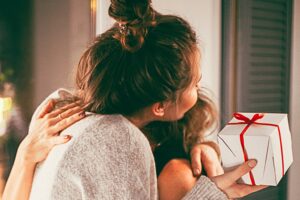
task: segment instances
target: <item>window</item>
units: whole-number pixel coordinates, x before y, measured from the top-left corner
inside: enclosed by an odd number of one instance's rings
[[[290,52],[291,28],[291,14],[292,0],[222,0],[222,64],[222,95],[222,102],[221,109],[223,126],[231,117],[233,112],[259,112],[288,113],[289,105]],[[286,199],[287,174],[277,187],[272,187],[245,198],[246,199],[266,199],[273,200]]]

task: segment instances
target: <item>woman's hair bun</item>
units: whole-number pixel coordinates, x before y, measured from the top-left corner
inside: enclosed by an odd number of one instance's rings
[[[148,27],[156,25],[155,18],[155,12],[151,6],[151,0],[111,0],[111,4],[109,8],[109,15],[117,21],[117,29],[116,33],[114,37],[119,40],[124,48],[129,51],[133,52],[137,50],[142,47],[143,43],[148,31]]]

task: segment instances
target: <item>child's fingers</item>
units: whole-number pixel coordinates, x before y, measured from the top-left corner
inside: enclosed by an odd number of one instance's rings
[[[212,177],[217,176],[222,174],[223,173],[219,173],[219,168],[222,168],[218,157],[218,153],[216,149],[211,145],[215,143],[206,142],[208,143],[202,143],[201,146],[201,158],[202,164],[206,172],[208,177]]]
[[[222,166],[221,167],[221,163],[217,168],[216,171],[217,169],[217,176],[220,175],[224,174],[224,170]]]
[[[216,156],[215,159],[202,159],[202,163],[205,170],[207,174],[208,178],[218,176],[224,174],[224,171],[222,167],[220,162]],[[204,157],[202,154],[202,158]]]
[[[202,170],[201,157],[201,149],[195,146],[194,146],[190,153],[191,159],[191,165],[194,176],[198,176],[201,175]]]
[[[82,112],[71,113],[73,114],[69,116],[68,117],[61,120],[51,127],[51,131],[52,135],[54,135],[65,129],[76,122],[85,117],[85,115],[84,111],[80,111]]]
[[[52,145],[53,146],[66,143],[67,142],[71,140],[72,136],[68,135],[63,135],[65,136],[55,136],[50,139],[50,142]]]
[[[213,165],[217,163],[203,162],[203,166],[207,174],[207,177],[210,177],[208,178],[213,177],[219,175],[221,175],[217,173],[217,171],[216,167],[217,166]]]
[[[65,111],[73,108],[76,107],[80,106],[78,102],[74,102],[69,104],[68,104],[56,110],[55,110],[47,115],[48,118],[52,118],[57,116]]]
[[[218,176],[224,174],[224,172],[220,162],[218,159],[217,155],[214,155],[209,154],[205,155],[202,155],[202,164],[209,178],[212,177]]]
[[[62,111],[52,119],[50,120],[50,124],[53,125],[54,125],[67,118],[71,117],[73,115],[78,114],[84,112],[84,110],[79,106],[75,106],[77,107],[69,108],[68,110]]]
[[[43,118],[46,114],[50,113],[53,109],[55,104],[55,100],[54,99],[50,99],[50,101],[49,99],[45,105],[43,105],[43,106],[37,115],[37,118]]]

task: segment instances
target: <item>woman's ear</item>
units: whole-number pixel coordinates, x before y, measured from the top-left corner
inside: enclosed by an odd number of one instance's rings
[[[156,102],[158,103],[154,103],[151,107],[151,110],[154,116],[159,117],[163,117],[165,113],[165,104],[162,102]]]

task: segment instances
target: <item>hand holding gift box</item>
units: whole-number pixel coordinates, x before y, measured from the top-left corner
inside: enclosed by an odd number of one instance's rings
[[[291,139],[287,116],[286,114],[274,114],[268,113],[264,114],[246,113],[235,113],[233,118],[218,135],[218,141],[220,145],[223,166],[225,170],[232,168],[250,159],[256,159],[258,162],[256,167],[249,173],[242,177],[242,181],[247,184],[256,185],[277,185],[293,161]]]

